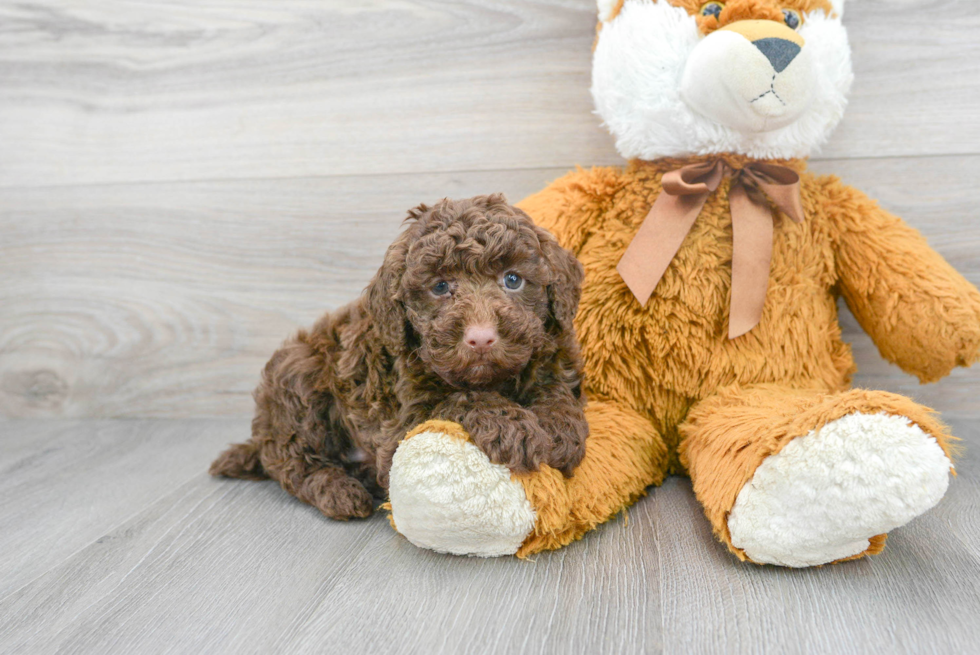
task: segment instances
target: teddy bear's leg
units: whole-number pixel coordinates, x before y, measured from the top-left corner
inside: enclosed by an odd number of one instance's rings
[[[437,551],[463,555],[494,556],[515,554],[522,557],[570,543],[634,502],[650,484],[660,484],[667,468],[667,448],[648,419],[631,410],[611,402],[591,401],[586,410],[590,428],[585,457],[571,478],[564,478],[559,472],[544,465],[539,471],[517,476],[501,465],[493,464],[471,441],[459,424],[431,420],[414,429],[399,446],[393,459],[389,490],[392,525],[414,544]]]
[[[886,533],[935,506],[945,493],[951,468],[950,435],[930,410],[904,397],[880,391],[854,390],[835,393],[786,389],[773,384],[727,389],[695,406],[682,426],[681,460],[687,467],[696,493],[716,534],[740,559],[797,567],[817,565],[879,553],[883,548]]]

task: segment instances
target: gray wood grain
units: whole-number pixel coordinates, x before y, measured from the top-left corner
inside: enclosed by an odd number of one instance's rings
[[[510,558],[485,560],[436,555],[407,548],[380,547],[361,551],[353,564],[352,574],[319,600],[318,608],[302,623],[296,622],[276,647],[283,652],[316,652],[328,644],[336,644],[340,651],[372,653],[462,653],[485,652],[518,653],[619,653],[659,651],[662,641],[661,602],[657,581],[662,572],[656,553],[652,517],[642,507],[633,513],[628,527],[621,519],[564,550],[536,556],[531,563]],[[385,589],[386,593],[374,594],[369,601],[350,602],[362,595],[364,588]]]
[[[980,575],[980,535],[977,509],[980,498],[980,419],[957,418],[950,422],[969,448],[958,464],[959,476],[952,481],[946,496],[936,508],[890,534],[885,551],[880,556],[833,566],[796,570],[735,562],[720,543],[714,541],[687,479],[671,478],[645,502],[652,502],[658,545],[666,574],[661,575],[665,633],[665,653],[861,653],[885,651],[904,653],[974,653],[980,634],[980,596],[977,585]]]
[[[212,480],[201,474],[35,581],[0,601],[0,652],[101,652],[318,653],[520,652],[535,653],[565,652],[572,643],[579,652],[629,652],[638,644],[660,648],[659,564],[653,548],[652,519],[640,513],[627,528],[621,521],[567,549],[526,563],[510,558],[487,560],[443,556],[416,548],[392,531],[383,516],[347,523],[329,521],[269,483]]]
[[[249,433],[248,420],[132,421],[9,421],[0,423],[0,554],[0,599],[106,534],[185,481],[200,474],[227,443],[246,439]]]
[[[380,537],[394,539],[382,521],[351,524],[327,522],[314,509],[299,504],[271,483],[219,482],[199,475],[119,529],[75,556],[70,576],[54,572],[0,602],[5,608],[0,626],[6,652],[141,652],[258,652],[321,585],[329,586],[346,570],[345,557]]]
[[[203,470],[224,444],[247,435],[251,392],[263,362],[285,335],[354,297],[371,277],[407,209],[421,201],[501,190],[518,200],[574,166],[621,163],[592,110],[588,89],[595,0],[243,0],[238,2],[27,0],[0,4],[0,557],[0,653],[237,653],[378,652],[675,653],[974,652],[980,639],[980,370],[960,370],[936,385],[922,386],[885,362],[845,310],[841,318],[860,368],[855,384],[905,393],[940,410],[967,448],[949,492],[937,508],[891,535],[883,556],[804,572],[739,564],[714,540],[685,479],[670,479],[620,518],[567,548],[529,561],[460,559],[418,550],[392,531],[382,516],[345,524],[328,521],[272,484],[211,480]],[[980,284],[980,238],[976,230],[980,169],[980,4],[972,0],[850,0],[847,16],[857,75],[847,116],[812,168],[841,176],[917,226],[966,277]],[[168,420],[53,420],[65,417],[164,417]]]
[[[40,186],[145,181],[347,175],[560,167],[618,162],[611,139],[600,127],[588,93],[595,0],[373,0],[369,2],[294,0],[271,3],[255,0],[231,3],[32,0],[0,6],[0,186]],[[854,44],[856,76],[849,113],[824,154],[829,157],[869,157],[976,153],[980,147],[980,125],[973,119],[980,96],[980,5],[973,0],[920,0],[896,6],[893,0],[861,0],[848,7],[847,23]]]
[[[355,298],[374,273],[408,209],[419,202],[503,190],[515,201],[566,172],[564,168],[524,171],[288,180],[217,182],[0,190],[0,306],[0,414],[24,417],[141,417],[248,416],[252,411],[251,393],[262,365],[283,339],[324,312]],[[836,172],[923,231],[937,248],[974,283],[980,283],[980,239],[973,223],[980,200],[980,156],[828,161],[815,165],[820,172]],[[980,372],[962,371],[935,387],[924,387],[881,361],[872,344],[850,321],[847,336],[855,341],[859,366],[868,376],[859,383],[913,394],[946,410],[977,405],[972,386],[980,382]]]
[[[0,185],[17,186],[116,182],[404,173],[566,166],[599,153],[615,160],[609,139],[592,115],[588,72],[595,21],[593,0],[374,0],[366,2],[300,0],[221,3],[82,2],[33,0],[0,8],[0,142],[7,144],[0,160]]]
[[[346,523],[330,521],[286,495],[274,484],[210,479],[201,473],[181,485],[50,570],[0,600],[0,652],[415,653],[521,652],[526,653],[769,653],[866,652],[883,648],[896,653],[968,653],[979,637],[977,580],[980,575],[980,455],[980,418],[954,418],[953,426],[971,448],[959,463],[960,474],[938,508],[891,534],[885,553],[872,559],[815,569],[796,570],[740,564],[714,539],[686,480],[673,477],[630,510],[628,524],[619,518],[562,551],[540,554],[528,563],[509,558],[485,560],[444,556],[417,549],[392,531],[382,516]],[[192,433],[222,432],[239,421],[114,421],[131,425],[172,424]],[[87,501],[69,495],[65,510],[81,510]],[[145,447],[163,455],[171,448],[158,439]]]
[[[324,313],[356,298],[381,263],[385,249],[398,233],[408,210],[423,201],[501,191],[516,199],[539,189],[564,170],[537,170],[479,174],[451,174],[179,184],[70,187],[53,192],[45,189],[0,190],[0,352],[0,413],[9,416],[163,416],[250,415],[251,395],[263,363],[286,337]]]

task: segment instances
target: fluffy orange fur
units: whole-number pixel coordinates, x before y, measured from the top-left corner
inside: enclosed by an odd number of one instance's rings
[[[614,269],[661,189],[662,174],[698,159],[633,162],[625,169],[601,168],[572,172],[519,205],[577,255],[587,271],[576,326],[583,351],[591,433],[582,465],[569,481],[546,467],[520,478],[540,519],[520,551],[521,556],[567,544],[622,510],[670,473],[688,473],[717,536],[742,558],[746,556],[731,545],[726,520],[738,493],[765,457],[776,453],[792,439],[854,411],[907,416],[949,452],[950,437],[931,411],[903,397],[881,392],[848,390],[855,365],[837,321],[837,297],[842,296],[885,358],[925,381],[937,380],[958,365],[969,365],[980,356],[980,293],[935,252],[916,231],[837,178],[812,176],[802,160],[777,162],[800,170],[806,221],[798,225],[774,209],[774,245],[766,306],[760,324],[746,335],[730,341],[727,334],[731,273],[732,238],[727,181],[712,195],[647,305],[641,307]],[[882,550],[885,538],[874,538],[866,555]],[[747,160],[731,155],[727,163],[739,169]]]

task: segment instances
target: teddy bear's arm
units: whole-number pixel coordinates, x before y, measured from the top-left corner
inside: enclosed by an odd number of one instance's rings
[[[594,168],[590,170],[578,169],[554,181],[544,189],[524,199],[516,205],[530,216],[536,224],[550,231],[564,248],[578,254],[591,234],[600,228],[602,218],[614,192],[621,186],[619,170],[612,168]]]
[[[922,235],[860,192],[833,179],[826,179],[824,206],[828,217],[836,252],[835,260],[841,291],[849,307],[884,357],[925,382],[935,381],[949,373],[954,366],[968,366],[980,357],[980,292],[929,246]]]

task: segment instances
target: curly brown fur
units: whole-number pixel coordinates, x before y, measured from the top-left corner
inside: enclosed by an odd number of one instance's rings
[[[381,268],[360,299],[320,319],[309,332],[301,331],[270,358],[255,396],[257,408],[250,441],[230,447],[211,466],[211,474],[250,479],[275,478],[286,491],[333,518],[366,517],[373,511],[373,497],[384,493],[395,448],[409,429],[430,418],[457,420],[492,460],[518,472],[536,470],[543,462],[569,476],[583,457],[588,429],[580,385],[580,357],[572,323],[577,308],[583,274],[580,264],[546,231],[535,226],[525,213],[507,204],[502,194],[457,201],[444,200],[429,208],[423,204],[409,213],[410,225],[389,248]]]

